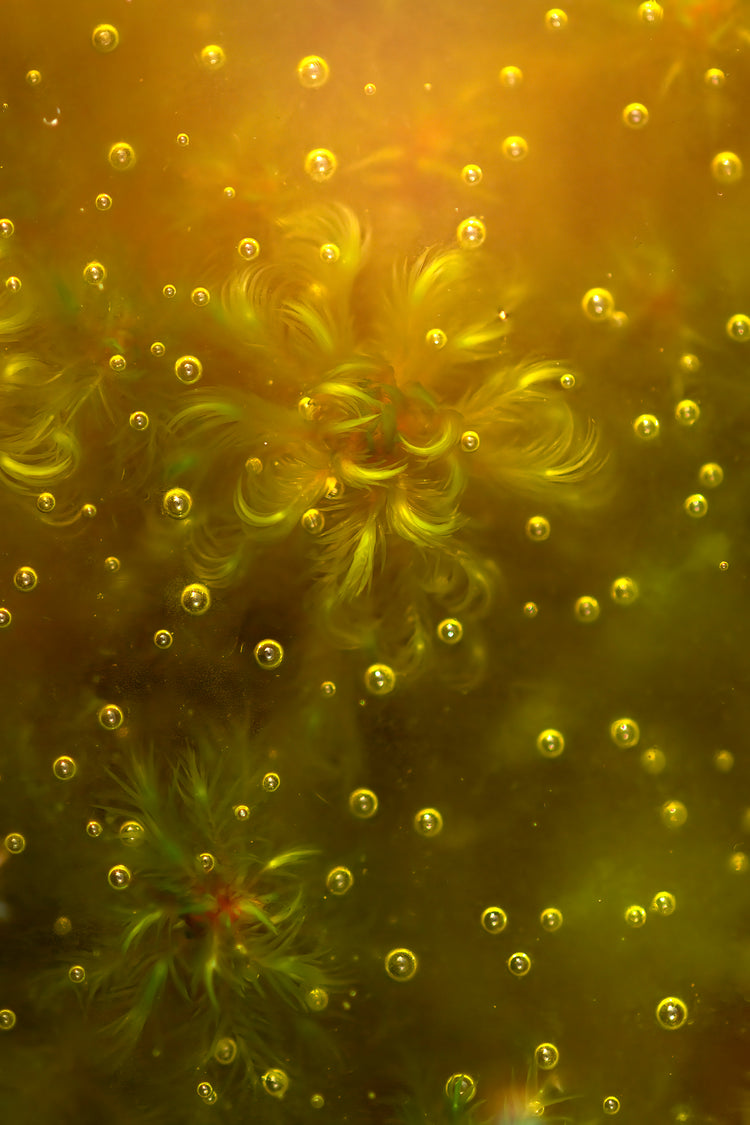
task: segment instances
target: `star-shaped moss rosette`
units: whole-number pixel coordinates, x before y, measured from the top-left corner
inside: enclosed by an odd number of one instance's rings
[[[321,928],[308,919],[314,905],[307,876],[313,851],[295,847],[277,852],[257,835],[265,819],[261,809],[244,803],[254,788],[273,792],[280,782],[276,774],[265,774],[261,787],[215,761],[216,769],[205,769],[195,753],[186,751],[175,771],[159,769],[155,757],[132,761],[126,772],[112,774],[117,787],[88,822],[89,857],[79,873],[88,886],[82,932],[87,935],[71,957],[69,980],[85,1001],[90,1016],[121,1058],[139,1043],[156,1044],[172,1065],[209,1066],[237,1061],[235,1071],[257,1077],[283,1057],[289,1043],[301,1034],[311,1043],[323,1036],[317,1013],[326,1007],[334,979]]]

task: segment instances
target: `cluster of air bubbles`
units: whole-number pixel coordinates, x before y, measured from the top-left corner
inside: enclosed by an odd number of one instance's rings
[[[218,1095],[212,1084],[207,1081],[201,1081],[196,1088],[196,1092],[203,1102],[210,1105],[215,1104],[218,1099]]]
[[[348,801],[350,811],[357,819],[369,819],[374,816],[378,808],[378,799],[376,794],[372,790],[365,788],[357,788],[350,795]]]
[[[418,960],[416,954],[407,948],[397,948],[390,951],[384,959],[386,973],[394,980],[400,982],[407,981],[414,977],[418,967]]]

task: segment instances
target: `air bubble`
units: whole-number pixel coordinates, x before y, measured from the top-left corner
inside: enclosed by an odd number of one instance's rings
[[[726,81],[726,76],[724,71],[719,68],[712,67],[707,69],[704,75],[704,83],[710,88],[716,89],[723,87]]]
[[[159,358],[164,356],[166,350],[164,344],[159,341],[154,341],[150,346],[150,351],[153,356]]]
[[[520,67],[509,65],[502,68],[499,74],[499,79],[502,85],[507,88],[514,88],[519,86],[523,80],[523,74]]]
[[[95,287],[100,287],[106,279],[106,270],[102,263],[98,261],[92,260],[86,264],[83,270],[83,278],[86,283]]]
[[[503,909],[497,906],[489,906],[483,910],[480,920],[483,929],[490,934],[494,935],[504,931],[507,925],[507,914]]]
[[[31,69],[25,74],[25,79],[28,84],[33,87],[38,86],[42,80],[42,76],[40,71],[36,69]]]
[[[80,965],[72,965],[68,971],[68,976],[71,982],[75,984],[81,984],[85,982],[86,978],[85,968]]]
[[[364,92],[366,96],[371,96],[376,95],[377,89],[374,83],[367,83],[364,87]]]
[[[297,76],[302,86],[308,89],[316,89],[322,87],[328,80],[330,76],[330,69],[325,59],[315,55],[308,55],[301,59],[297,66]]]
[[[4,840],[5,849],[12,855],[17,855],[23,852],[26,846],[26,838],[20,833],[16,832],[12,832],[7,834]]]
[[[660,1001],[656,1009],[656,1017],[659,1024],[666,1029],[677,1029],[683,1026],[687,1020],[688,1016],[687,1006],[680,998],[669,996]]]
[[[225,198],[230,200],[235,198],[236,193],[234,188],[231,186],[226,186],[223,190],[223,194]]]
[[[129,868],[122,864],[118,864],[109,869],[107,878],[110,885],[113,889],[119,890],[126,889],[130,884],[132,880],[132,873]]]
[[[658,419],[652,414],[641,414],[634,420],[633,427],[636,436],[644,440],[651,440],[657,437],[659,433],[660,425]]]
[[[190,493],[181,488],[174,488],[167,491],[164,496],[162,505],[164,513],[174,519],[183,519],[188,516],[192,508],[193,501]]]
[[[149,426],[149,416],[143,411],[138,410],[130,414],[129,419],[129,424],[132,429],[141,432],[146,430]]]
[[[214,1048],[213,1056],[216,1061],[222,1065],[230,1065],[236,1057],[237,1053],[237,1045],[234,1039],[227,1037],[222,1037],[217,1042]]]
[[[481,246],[484,242],[486,238],[486,228],[484,222],[480,219],[476,217],[470,217],[461,221],[458,226],[456,232],[457,241],[460,247],[464,249],[475,249]]]
[[[369,666],[364,675],[364,685],[370,694],[378,696],[389,694],[393,691],[396,683],[396,674],[387,664],[377,663]]]
[[[173,635],[169,630],[163,629],[158,629],[153,636],[153,642],[156,648],[164,650],[170,648],[173,643]]]
[[[312,536],[317,536],[323,532],[325,525],[325,516],[318,508],[311,508],[304,512],[300,519],[300,524],[305,531]]]
[[[612,599],[616,604],[625,606],[630,605],[638,598],[639,592],[637,583],[631,578],[626,576],[622,576],[614,580],[610,588],[610,594]]]
[[[618,1113],[620,1109],[620,1100],[615,1096],[608,1096],[603,1099],[602,1106],[603,1112],[608,1115],[614,1115]]]
[[[180,600],[182,608],[189,614],[195,616],[202,615],[207,612],[211,604],[211,596],[209,590],[205,585],[198,583],[192,583],[185,587],[181,593]]]
[[[210,302],[211,298],[209,290],[204,287],[196,287],[191,292],[191,300],[194,305],[200,307],[207,306]]]
[[[306,173],[314,182],[321,183],[330,180],[337,168],[337,160],[331,149],[319,148],[309,151],[305,157],[304,168]]]
[[[237,243],[237,252],[242,259],[246,261],[251,261],[258,257],[260,253],[260,246],[257,240],[251,237],[244,237]]]
[[[88,503],[81,506],[80,513],[81,517],[88,520],[95,518],[97,514],[97,509],[95,505],[91,503]]]
[[[726,324],[726,331],[731,340],[738,342],[746,342],[750,341],[750,317],[744,314],[735,314],[729,318]]]
[[[543,929],[548,932],[553,932],[559,929],[563,923],[563,916],[561,911],[555,907],[548,907],[543,910],[540,915],[540,923]]]
[[[15,293],[20,292],[22,285],[21,279],[14,275],[7,277],[5,282],[5,286],[8,291]]]
[[[581,301],[582,310],[588,319],[596,322],[610,320],[615,309],[614,299],[610,291],[603,288],[592,288],[585,293]]]
[[[176,295],[177,291],[176,287],[172,284],[165,284],[162,290],[163,296],[168,299],[173,299]]]
[[[308,1008],[311,1011],[317,1012],[325,1010],[329,1002],[329,996],[326,990],[321,987],[316,987],[309,990],[305,996],[305,1001]]]
[[[213,1085],[209,1082],[205,1081],[201,1081],[196,1088],[196,1092],[201,1099],[210,1104],[212,1104],[216,1097]]]
[[[378,799],[375,793],[371,790],[364,788],[358,788],[351,793],[348,800],[349,808],[352,814],[359,819],[369,819],[373,817],[377,811],[378,807]]]
[[[688,817],[688,811],[685,805],[679,800],[669,800],[663,804],[660,811],[660,815],[663,823],[670,828],[678,828],[684,825]]]
[[[417,812],[414,818],[414,829],[421,835],[427,837],[432,837],[437,835],[442,831],[443,825],[443,819],[441,814],[437,809],[431,808],[426,808]]]
[[[521,136],[513,135],[505,138],[502,143],[502,154],[509,160],[513,162],[518,162],[524,159],[528,154],[528,142]]]
[[[528,954],[524,952],[516,952],[509,957],[507,961],[507,966],[510,972],[515,976],[519,977],[527,975],[531,967],[531,960]]]
[[[525,533],[528,538],[533,541],[543,541],[549,538],[551,528],[549,521],[546,517],[538,515],[528,519],[525,526]]]
[[[561,9],[555,8],[547,11],[544,18],[546,26],[550,30],[555,31],[564,29],[568,21],[567,13]]]
[[[480,447],[480,438],[477,432],[472,430],[468,430],[463,432],[460,439],[461,448],[466,452],[473,453]]]
[[[454,1073],[447,1080],[445,1084],[445,1093],[453,1110],[472,1101],[476,1095],[477,1083],[471,1075],[464,1073]]]
[[[720,773],[728,773],[733,769],[735,759],[731,751],[727,750],[718,750],[713,756],[713,765]]]
[[[693,426],[700,416],[700,409],[699,404],[692,400],[686,399],[680,401],[675,408],[675,418],[678,423],[685,427],[689,427]]]
[[[86,823],[86,832],[89,837],[94,838],[98,838],[102,836],[104,830],[102,825],[99,821],[91,819]]]
[[[724,474],[722,467],[717,463],[706,463],[699,469],[699,478],[700,482],[704,487],[711,488],[716,488],[723,482]]]
[[[626,105],[622,112],[622,119],[625,125],[630,128],[636,130],[643,128],[647,124],[649,117],[649,112],[645,105],[641,103],[634,102]]]
[[[9,627],[12,621],[12,612],[6,607],[0,607],[0,628],[5,628]]]
[[[638,6],[638,18],[645,24],[649,26],[656,26],[660,24],[663,18],[663,9],[660,3],[655,0],[646,0]]]
[[[640,729],[638,723],[631,718],[620,718],[613,721],[610,726],[610,737],[616,746],[623,747],[633,747],[638,744],[640,737]]]
[[[647,918],[647,912],[643,906],[636,904],[632,904],[625,909],[624,916],[626,924],[632,928],[640,928],[645,925]]]
[[[546,1042],[538,1045],[535,1049],[534,1056],[536,1064],[541,1070],[549,1070],[553,1069],[558,1065],[560,1056],[558,1048],[554,1044]]]
[[[281,782],[279,775],[274,772],[269,772],[264,775],[261,783],[264,790],[269,793],[274,793],[279,789]]]
[[[11,1030],[16,1025],[16,1014],[10,1009],[4,1008],[6,1009],[0,1009],[0,1030],[5,1031]]]
[[[233,812],[236,819],[241,822],[245,822],[249,820],[251,813],[250,808],[244,804],[238,804],[233,807]]]
[[[386,972],[393,980],[403,982],[413,978],[418,968],[418,958],[412,951],[406,948],[398,948],[390,951],[386,956],[384,961]]]
[[[133,848],[141,846],[145,841],[146,836],[145,829],[142,823],[136,820],[131,819],[124,822],[120,827],[118,831],[118,836],[121,843],[126,847]]]
[[[654,897],[650,905],[650,910],[653,912],[663,916],[668,916],[674,913],[676,909],[676,898],[669,892],[659,892]]]
[[[216,862],[215,858],[211,853],[203,852],[196,857],[196,864],[199,869],[200,870],[207,873],[213,870]]]
[[[4,239],[10,238],[13,234],[15,229],[14,224],[9,218],[0,219],[0,237]]]
[[[714,179],[721,184],[735,184],[743,177],[743,164],[741,158],[735,153],[728,151],[722,151],[715,155],[711,162],[711,171]]]
[[[97,717],[100,725],[107,730],[116,730],[122,725],[124,716],[120,707],[114,704],[107,704],[98,711]]]
[[[707,514],[708,508],[708,500],[701,494],[696,493],[688,496],[683,503],[683,507],[686,514],[691,518],[695,519],[702,518]]]
[[[92,44],[95,49],[102,53],[108,53],[116,49],[119,43],[119,33],[117,29],[113,24],[103,23],[96,26],[92,33]]]
[[[482,169],[477,164],[466,164],[461,171],[461,177],[464,183],[470,186],[478,185],[482,180],[483,176]]]
[[[648,773],[652,775],[657,775],[665,770],[666,764],[666,757],[663,751],[657,747],[652,747],[642,752],[640,758],[640,762],[643,769]]]
[[[560,385],[565,390],[572,390],[576,385],[576,378],[574,374],[570,373],[565,373],[560,378]]]
[[[336,684],[332,681],[323,681],[320,686],[320,690],[322,695],[329,698],[333,697],[336,693]]]
[[[49,492],[43,492],[37,497],[36,504],[38,510],[44,514],[50,513],[55,507],[56,501],[54,495]]]
[[[14,585],[19,591],[26,592],[33,590],[36,586],[38,582],[38,577],[36,572],[31,566],[22,566],[15,571],[13,578]]]
[[[600,607],[597,599],[591,596],[582,596],[577,599],[574,605],[574,614],[577,620],[584,623],[592,623],[598,619],[600,612]]]
[[[322,262],[332,264],[338,261],[340,257],[340,249],[335,243],[326,243],[320,246],[319,255]]]
[[[104,561],[104,566],[107,571],[114,573],[120,570],[120,560],[113,556],[108,556]]]
[[[256,661],[261,668],[268,670],[276,669],[283,662],[284,652],[283,647],[278,641],[271,639],[265,639],[257,643],[254,649],[254,656]]]
[[[559,731],[552,729],[545,729],[537,736],[536,743],[537,750],[546,758],[557,758],[563,753],[565,745],[564,735]]]
[[[525,617],[532,619],[538,615],[538,605],[531,601],[524,604],[522,611]]]
[[[443,349],[447,342],[447,334],[441,329],[435,328],[427,331],[425,335],[425,343],[427,347],[434,351],[438,351]]]
[[[289,1080],[286,1072],[279,1068],[271,1068],[264,1073],[261,1078],[261,1083],[266,1093],[279,1099],[283,1098],[289,1086]]]
[[[133,168],[136,161],[136,155],[133,146],[123,140],[112,145],[109,150],[108,159],[111,166],[118,171],[125,171]]]
[[[177,378],[183,383],[187,385],[193,385],[199,381],[203,372],[203,367],[201,362],[197,357],[190,355],[186,355],[179,358],[175,363],[174,368]]]
[[[117,373],[121,373],[127,369],[127,360],[122,354],[116,354],[109,358],[109,365],[110,369]]]
[[[226,57],[224,50],[220,45],[210,44],[202,48],[200,55],[200,61],[202,66],[207,70],[212,71],[216,71],[220,69],[225,65]]]
[[[447,645],[454,645],[459,643],[463,636],[463,627],[460,621],[454,618],[446,618],[437,625],[436,631],[438,639],[443,643]]]
[[[354,883],[354,878],[350,869],[344,866],[336,866],[329,871],[326,877],[326,886],[330,893],[339,896],[346,894],[352,887]]]

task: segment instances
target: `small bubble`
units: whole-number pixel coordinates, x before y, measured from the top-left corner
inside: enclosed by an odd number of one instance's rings
[[[574,614],[577,620],[584,623],[591,623],[597,620],[600,613],[600,609],[598,601],[594,597],[588,596],[582,596],[576,600],[574,607]]]
[[[136,155],[133,146],[123,140],[112,145],[109,150],[108,157],[109,163],[114,169],[122,171],[130,170],[134,167],[136,160]]]
[[[118,836],[121,843],[126,847],[135,848],[141,846],[145,841],[146,835],[144,826],[139,821],[131,819],[123,822],[118,831]]]
[[[695,373],[700,370],[701,364],[699,357],[690,353],[684,353],[679,360],[679,365],[682,370],[691,373]]]
[[[675,912],[676,906],[676,901],[674,896],[669,892],[659,892],[654,897],[650,905],[650,910],[653,912],[663,916],[668,916]]]
[[[165,284],[162,290],[163,296],[168,299],[173,299],[176,295],[177,291],[176,287],[172,284]]]
[[[191,355],[187,355],[179,358],[174,365],[175,374],[180,381],[187,385],[192,385],[199,381],[203,372],[203,367],[201,361],[196,357]]]
[[[125,889],[129,886],[132,880],[132,873],[129,868],[122,864],[118,864],[109,869],[107,878],[111,887],[117,890]]]
[[[159,358],[164,356],[166,350],[164,345],[161,341],[156,341],[151,344],[150,349],[151,354],[155,357]]]
[[[325,518],[323,513],[317,508],[311,508],[304,512],[300,520],[300,524],[305,531],[312,536],[317,536],[323,532],[325,525]]]
[[[485,931],[493,935],[501,932],[507,927],[507,915],[504,910],[497,906],[489,906],[483,910],[480,920],[481,924]]]
[[[416,956],[411,950],[404,948],[398,948],[390,951],[385,958],[385,970],[392,979],[398,981],[407,981],[414,977],[418,967],[418,960]]]
[[[615,309],[614,299],[610,291],[603,288],[592,288],[585,293],[581,301],[581,306],[586,317],[592,321],[598,322],[610,319]]]
[[[717,89],[724,86],[726,79],[725,72],[719,68],[712,67],[707,69],[704,74],[704,83],[710,88]]]
[[[211,597],[210,592],[205,585],[198,583],[193,583],[186,586],[181,593],[180,600],[182,608],[189,614],[193,616],[199,616],[205,614],[211,606]]]
[[[216,1097],[214,1088],[210,1082],[202,1081],[196,1086],[196,1092],[201,1099],[210,1104],[212,1104]]]
[[[70,781],[75,775],[79,768],[75,764],[74,760],[65,754],[60,757],[56,758],[52,764],[52,771],[58,781]]]
[[[688,811],[685,805],[679,800],[669,800],[662,805],[660,812],[662,821],[668,828],[677,828],[684,825],[688,817]]]
[[[323,681],[320,686],[321,694],[328,698],[333,697],[336,693],[336,684],[331,681]]]
[[[222,1037],[217,1042],[214,1049],[213,1056],[216,1061],[223,1065],[228,1065],[232,1063],[236,1057],[237,1053],[237,1045],[234,1039],[227,1037]]]
[[[256,661],[261,668],[268,670],[276,669],[282,663],[284,655],[283,647],[278,641],[271,639],[265,639],[257,643],[254,649],[254,656]]]
[[[530,971],[531,965],[531,960],[528,954],[524,952],[516,952],[509,957],[507,961],[507,967],[512,974],[519,977],[524,976]]]
[[[115,373],[120,373],[126,370],[127,366],[127,360],[122,354],[116,354],[109,358],[109,366]]]
[[[106,211],[110,209],[112,205],[112,197],[106,193],[99,193],[95,199],[95,205],[98,211]]]
[[[104,561],[104,566],[106,570],[113,573],[119,571],[120,567],[120,560],[113,556],[108,556]]]
[[[688,427],[693,426],[700,416],[700,406],[693,400],[686,399],[680,401],[675,408],[675,419],[681,426]]]
[[[750,859],[746,853],[739,851],[735,851],[730,856],[728,862],[728,868],[730,872],[737,874],[745,873],[750,867]]]
[[[630,605],[637,600],[639,593],[638,585],[631,577],[623,576],[615,579],[612,584],[610,590],[611,598],[616,604],[625,606]]]
[[[95,287],[100,287],[106,279],[106,270],[102,263],[97,261],[91,261],[87,263],[82,272],[84,281],[88,284]]]
[[[634,904],[627,907],[624,913],[624,917],[626,924],[632,928],[640,928],[645,925],[647,918],[647,913],[644,907],[638,904]]]
[[[699,470],[699,478],[700,482],[704,487],[711,488],[716,488],[724,481],[724,473],[722,467],[717,463],[705,463]]]
[[[80,965],[72,965],[68,971],[68,976],[71,982],[75,984],[80,984],[85,982],[86,978],[85,968]]]
[[[12,832],[7,834],[4,840],[4,844],[5,848],[10,854],[15,855],[22,853],[26,846],[26,838],[20,833],[16,832]]]
[[[548,519],[543,516],[537,515],[528,519],[525,526],[525,533],[528,538],[533,541],[543,541],[549,538],[551,528]]]
[[[432,837],[437,835],[442,831],[443,825],[443,820],[442,816],[438,810],[433,808],[425,808],[416,813],[414,820],[414,829],[421,835],[427,837]]]
[[[322,1094],[315,1094],[311,1095],[310,1102],[312,1108],[318,1109],[323,1108],[325,1104],[325,1100]]]
[[[465,1105],[472,1101],[476,1095],[477,1083],[471,1075],[464,1073],[454,1073],[447,1080],[445,1086],[445,1093],[451,1104],[451,1108],[455,1110],[460,1106]]]
[[[55,507],[56,501],[54,495],[49,492],[43,492],[37,497],[36,504],[39,511],[45,514],[50,513]]]
[[[549,1070],[553,1069],[558,1065],[559,1059],[559,1050],[553,1043],[541,1043],[535,1049],[534,1056],[536,1064],[541,1070]]]
[[[191,291],[191,300],[193,304],[199,307],[204,307],[210,303],[210,293],[208,289],[204,287],[197,287]],[[192,382],[196,380],[188,380]]]
[[[719,564],[719,568],[722,572],[726,572],[729,568],[729,563],[726,561],[721,561]]]
[[[330,76],[330,69],[325,59],[315,55],[308,55],[301,59],[297,66],[297,76],[302,86],[308,89],[316,89],[322,87],[328,80]]]
[[[286,1072],[278,1068],[271,1068],[264,1073],[261,1078],[261,1083],[266,1093],[279,1099],[283,1098],[289,1086],[289,1080]]]
[[[730,750],[718,750],[713,756],[713,763],[715,768],[722,773],[728,773],[734,768],[734,756]]]
[[[731,340],[738,342],[748,342],[750,339],[750,317],[744,314],[735,314],[729,318],[726,324],[726,331]]]
[[[31,69],[25,74],[25,79],[28,84],[33,87],[39,85],[43,79],[40,71],[36,69]]]
[[[389,694],[393,691],[396,683],[396,674],[387,664],[377,663],[369,666],[364,675],[364,685],[370,694],[378,696]]]
[[[486,228],[484,222],[477,217],[470,217],[461,221],[458,226],[456,232],[457,241],[460,247],[464,249],[474,249],[480,247],[484,242],[486,238]]]
[[[153,636],[153,644],[159,649],[166,649],[170,648],[173,642],[173,635],[168,629],[158,629]]]
[[[655,0],[646,0],[638,6],[638,18],[645,24],[649,26],[656,26],[660,24],[663,18],[663,9],[660,3]]]
[[[427,331],[425,335],[425,343],[430,350],[438,351],[443,349],[447,342],[447,336],[443,330],[438,328],[434,328]]]
[[[684,510],[688,516],[694,519],[702,518],[707,514],[708,508],[708,500],[701,494],[696,493],[688,496],[683,503]]]
[[[8,277],[5,282],[5,286],[8,291],[16,293],[20,291],[22,287],[21,279],[14,275]]]
[[[262,787],[266,792],[271,793],[276,792],[279,788],[281,783],[279,775],[273,771],[265,774],[262,780]]]
[[[354,883],[354,878],[350,869],[344,866],[337,866],[330,870],[326,877],[326,886],[330,893],[339,896],[346,894],[352,887]]]
[[[200,55],[200,61],[202,66],[207,70],[212,71],[216,71],[220,69],[225,65],[226,57],[224,50],[221,46],[215,44],[211,44],[202,48]]]
[[[631,718],[619,718],[612,722],[610,726],[610,737],[616,746],[623,747],[633,747],[638,744],[640,737],[640,729],[638,723]]]
[[[111,730],[116,730],[122,725],[124,716],[120,707],[114,704],[107,704],[98,711],[97,717],[100,724],[104,729]]]
[[[658,1003],[656,1010],[656,1017],[659,1024],[666,1029],[677,1029],[683,1026],[687,1020],[688,1014],[687,1008],[684,1002],[680,998],[670,996],[665,998]]]
[[[238,804],[233,807],[233,812],[236,819],[242,822],[246,822],[250,818],[251,812],[250,808],[244,804]]]
[[[102,836],[104,830],[102,825],[99,821],[92,819],[87,822],[86,827],[86,832],[89,837],[94,838],[98,838]]]
[[[258,257],[260,253],[260,246],[257,240],[251,237],[244,237],[237,243],[237,252],[242,259],[246,261],[251,261]]]
[[[340,257],[340,249],[335,243],[326,243],[320,246],[319,254],[322,261],[327,263],[332,264],[338,261]]]
[[[641,103],[633,102],[625,106],[622,112],[622,119],[625,125],[630,128],[636,130],[643,128],[647,124],[649,117],[649,112],[645,105]]]
[[[189,134],[184,133],[179,133],[176,137],[176,142],[178,146],[183,147],[188,147],[190,142]]]
[[[149,417],[144,411],[135,411],[129,415],[129,424],[131,428],[137,431],[145,431],[149,425]]]
[[[377,811],[378,807],[378,799],[375,793],[371,790],[364,788],[358,788],[351,793],[348,800],[349,808],[352,814],[359,819],[369,819],[373,817]]]
[[[325,1010],[329,1002],[329,996],[326,990],[321,987],[314,987],[307,992],[305,996],[305,1001],[309,1010],[317,1012]]]
[[[505,138],[502,143],[502,154],[509,160],[516,162],[523,160],[528,154],[528,142],[521,136],[513,135]]]
[[[463,636],[463,627],[460,621],[454,618],[446,618],[437,625],[436,631],[438,639],[443,643],[447,645],[454,645],[459,643]]]
[[[476,451],[480,445],[480,438],[477,432],[472,430],[468,430],[463,432],[460,439],[461,448],[466,452],[471,453]]]
[[[364,93],[368,96],[372,96],[376,94],[377,90],[375,83],[367,83],[364,87]]]
[[[9,218],[0,219],[0,237],[4,239],[10,238],[13,234],[15,229],[14,224]]]
[[[634,420],[633,427],[636,436],[644,440],[650,440],[657,437],[659,433],[660,425],[658,420],[653,414],[641,414]]]
[[[337,160],[333,152],[323,147],[309,151],[305,158],[304,167],[306,174],[315,182],[320,183],[328,181],[334,174],[337,168]]]
[[[561,911],[555,907],[548,907],[543,910],[540,915],[540,923],[543,929],[548,932],[553,932],[559,929],[563,923],[563,916]]]
[[[14,586],[20,591],[27,592],[33,590],[36,586],[38,582],[38,577],[36,572],[31,566],[23,566],[17,569],[13,577]]]
[[[10,1009],[0,1009],[0,1030],[10,1031],[16,1024],[16,1014]]]
[[[640,754],[640,762],[643,769],[648,773],[652,775],[657,775],[665,770],[666,764],[666,757],[663,751],[657,747],[651,747]]]
[[[212,871],[215,866],[215,858],[211,853],[203,852],[196,857],[196,862],[197,866],[201,871],[208,872]]]
[[[162,504],[164,513],[174,519],[183,519],[187,517],[191,511],[193,502],[190,493],[181,488],[174,488],[167,491],[164,496]]]
[[[483,177],[482,168],[475,164],[466,164],[461,171],[461,178],[465,184],[472,186],[480,183]]]
[[[537,750],[546,758],[557,758],[563,753],[565,745],[564,735],[559,731],[552,729],[545,729],[537,736],[536,743]]]
[[[572,390],[576,385],[576,378],[574,374],[570,373],[566,373],[561,376],[560,381],[561,387],[565,390]]]
[[[608,1115],[613,1115],[618,1113],[620,1109],[620,1100],[615,1096],[608,1096],[603,1099],[602,1106],[603,1112]]]
[[[512,65],[508,65],[501,69],[499,75],[499,79],[502,85],[507,88],[514,88],[519,86],[523,80],[523,73],[519,67]]]
[[[223,194],[225,198],[230,200],[235,198],[236,193],[234,188],[230,186],[226,186],[223,190]]]
[[[538,607],[536,603],[530,601],[524,604],[523,609],[524,616],[531,619],[536,617],[538,613]]]
[[[119,33],[117,29],[113,24],[103,23],[96,26],[92,33],[92,44],[95,49],[102,53],[108,53],[116,49],[119,43]]]
[[[8,607],[0,607],[0,629],[9,627],[12,621],[12,612],[6,608]]]
[[[544,18],[548,29],[555,31],[564,29],[568,21],[568,17],[565,11],[559,8],[555,8],[547,11]]]
[[[73,926],[70,918],[65,916],[61,916],[57,918],[53,924],[53,931],[56,936],[63,937],[69,935],[72,931]]]
[[[721,184],[736,184],[743,176],[743,164],[741,158],[735,153],[728,151],[722,151],[715,155],[711,162],[711,171],[714,179]]]

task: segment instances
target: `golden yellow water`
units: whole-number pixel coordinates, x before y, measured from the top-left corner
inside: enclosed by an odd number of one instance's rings
[[[750,767],[747,758],[748,409],[750,405],[750,7],[742,0],[572,0],[560,10],[532,0],[346,5],[343,1],[7,3],[0,46],[0,1043],[0,1118],[16,1124],[225,1121],[508,1125],[536,1120],[737,1125],[749,1121]]]

